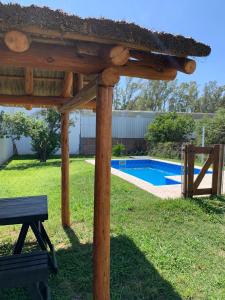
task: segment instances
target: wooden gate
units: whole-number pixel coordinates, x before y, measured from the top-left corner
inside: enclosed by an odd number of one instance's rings
[[[184,161],[183,184],[183,197],[192,197],[195,195],[220,195],[222,191],[222,185],[224,158],[224,145],[215,145],[211,147],[197,147],[191,144],[188,144],[183,147],[184,155]],[[200,172],[196,178],[194,176],[194,167],[196,154],[207,154],[208,156]],[[209,184],[209,187],[199,188],[199,186],[203,179],[206,173],[209,169],[212,164],[212,180]]]

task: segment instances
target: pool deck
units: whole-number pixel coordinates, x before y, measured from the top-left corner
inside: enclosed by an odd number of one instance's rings
[[[142,189],[158,197],[164,199],[174,199],[182,197],[182,193],[181,191],[182,185],[180,184],[155,186],[143,180],[129,174],[122,172],[117,169],[113,168],[111,168],[111,173],[133,184],[141,189]],[[199,187],[200,188],[206,188],[211,187],[212,178],[212,174],[206,174],[203,179]],[[169,164],[182,165],[179,163],[177,163],[165,160],[150,158],[152,157],[143,156],[145,157],[132,157],[129,159],[149,159],[164,162],[171,163]],[[168,178],[181,182],[181,175],[177,175],[179,176],[165,176]],[[85,161],[93,165],[95,164],[95,160],[87,160]],[[223,178],[223,187],[225,187],[225,173],[224,171]],[[195,168],[200,168],[199,166],[195,166]],[[194,178],[195,178],[199,175],[195,175]]]

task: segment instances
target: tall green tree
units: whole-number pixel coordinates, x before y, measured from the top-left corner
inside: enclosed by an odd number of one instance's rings
[[[198,136],[199,144],[201,140],[202,128],[203,127],[205,127],[205,143],[206,145],[219,144],[225,144],[225,108],[220,108],[215,114],[213,118],[209,117],[206,117],[198,122],[197,133],[198,131]]]
[[[164,81],[158,81],[148,80],[143,84],[142,89],[140,96],[136,99],[135,105],[135,109],[140,110],[161,111],[167,111],[170,102],[173,97],[173,93],[177,83],[176,81],[172,82]]]
[[[225,85],[219,86],[217,82],[215,81],[211,81],[207,83],[206,83],[204,87],[203,92],[200,98],[200,111],[203,112],[210,112],[212,113],[221,108],[225,107]]]

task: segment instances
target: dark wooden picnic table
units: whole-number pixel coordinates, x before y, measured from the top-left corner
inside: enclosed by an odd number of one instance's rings
[[[44,227],[43,222],[48,219],[48,209],[47,196],[32,196],[30,197],[26,197],[8,198],[0,199],[0,225],[7,225],[22,224],[18,239],[13,250],[13,254],[20,254],[22,251],[28,230],[30,227],[33,232],[41,249],[44,251],[47,251],[49,246],[50,254],[48,251],[49,259],[49,263],[52,268],[54,272],[57,272],[57,265],[54,248]]]

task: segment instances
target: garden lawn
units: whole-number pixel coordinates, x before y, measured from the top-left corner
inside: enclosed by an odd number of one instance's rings
[[[161,200],[113,175],[112,180],[111,222],[111,299],[139,300],[144,299],[225,299],[225,221],[224,217],[225,205],[225,199],[171,200]],[[73,158],[70,163],[71,207],[71,218],[73,222],[71,229],[66,231],[61,227],[60,218],[60,159],[54,159],[42,164],[35,160],[14,160],[0,171],[0,197],[11,197],[47,194],[49,201],[49,219],[45,225],[50,237],[56,248],[59,267],[59,275],[50,275],[50,282],[52,299],[69,300],[92,299],[92,232],[93,210],[93,183],[94,167],[83,160]],[[0,228],[0,255],[10,254],[19,232],[19,226],[5,226]],[[14,300],[29,299],[24,291],[18,290],[5,290],[0,298]],[[27,250],[35,246],[33,235],[29,232]]]

